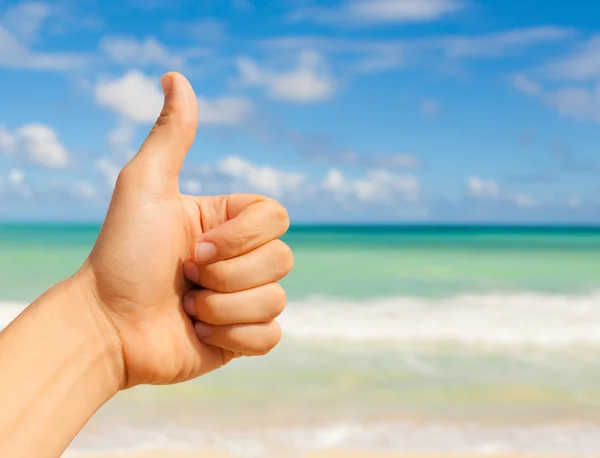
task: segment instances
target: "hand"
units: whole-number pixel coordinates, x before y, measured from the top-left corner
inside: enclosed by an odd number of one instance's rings
[[[109,210],[98,239],[88,259],[75,277],[83,290],[91,290],[90,307],[101,309],[100,320],[106,319],[114,331],[107,338],[118,339],[120,354],[114,355],[116,372],[121,389],[141,384],[169,384],[189,380],[220,367],[236,356],[265,354],[277,344],[280,338],[280,328],[274,319],[285,306],[285,295],[277,282],[291,270],[293,261],[290,249],[278,239],[288,228],[289,222],[285,209],[273,200],[255,195],[231,195],[215,197],[197,197],[179,194],[178,175],[186,154],[194,140],[198,118],[197,101],[192,88],[183,76],[172,72],[161,79],[166,100],[161,115],[138,153],[120,173]],[[197,321],[195,325],[182,306],[184,298],[190,315]],[[207,289],[193,290],[189,280]]]

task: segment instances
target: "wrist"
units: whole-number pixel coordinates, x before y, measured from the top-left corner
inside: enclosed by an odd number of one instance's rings
[[[124,385],[123,357],[119,354],[121,347],[117,334],[102,309],[94,299],[95,291],[91,277],[83,270],[48,290],[28,307],[0,335],[0,368],[10,376],[3,378],[3,388],[0,392],[0,456],[30,456],[43,457],[60,456],[91,416]],[[46,427],[50,421],[53,428]]]
[[[123,390],[126,383],[126,372],[122,346],[118,332],[107,314],[97,293],[95,279],[92,270],[86,262],[78,272],[66,281],[68,288],[72,290],[71,294],[76,295],[80,300],[80,305],[82,309],[82,325],[86,326],[88,333],[100,350],[106,361],[106,365],[109,369],[106,374],[107,383],[113,383],[117,391]]]

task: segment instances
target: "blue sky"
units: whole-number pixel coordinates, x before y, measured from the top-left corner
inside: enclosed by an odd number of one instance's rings
[[[305,0],[119,0],[62,0],[45,3],[0,1],[0,220],[94,221],[103,218],[117,172],[135,152],[161,109],[159,76],[173,69],[186,75],[196,89],[201,110],[198,138],[188,157],[180,181],[184,193],[260,192],[284,201],[295,222],[445,222],[600,223],[600,32],[596,29],[600,6],[593,2],[476,0],[351,0],[324,2]]]

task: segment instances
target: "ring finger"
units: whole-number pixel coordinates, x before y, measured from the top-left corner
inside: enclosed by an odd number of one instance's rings
[[[267,354],[270,351],[278,344],[281,338],[281,329],[279,325],[275,320],[267,323],[253,324],[246,324],[219,326],[213,326],[200,321],[195,323],[195,330],[197,335],[201,341],[207,344],[225,349],[235,353],[240,353],[246,356],[258,356]]]
[[[200,321],[213,325],[243,324],[269,322],[278,317],[286,305],[286,296],[282,287],[277,283],[272,283],[255,288],[233,293],[220,293],[208,290],[194,290],[189,292],[184,299],[184,309],[188,315]]]

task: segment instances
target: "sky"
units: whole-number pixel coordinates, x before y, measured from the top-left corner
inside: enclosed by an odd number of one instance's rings
[[[294,222],[319,223],[600,223],[600,56],[599,3],[558,0],[347,0],[336,1],[282,0],[67,0],[32,2],[0,0],[0,221],[102,221],[119,169],[133,156],[159,114],[162,104],[159,77],[167,71],[181,71],[195,87],[200,107],[200,129],[180,176],[181,192],[201,195],[251,191],[268,195],[285,203]]]

